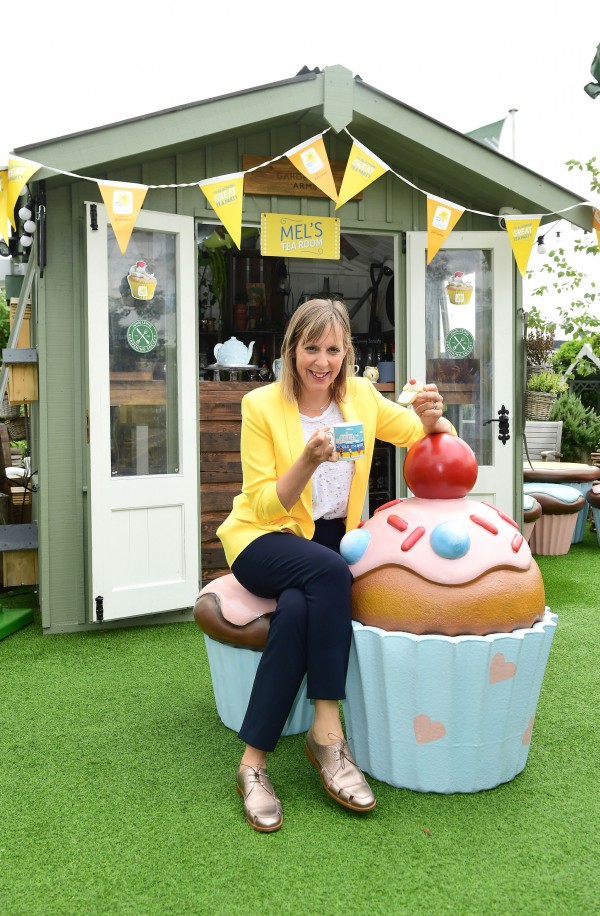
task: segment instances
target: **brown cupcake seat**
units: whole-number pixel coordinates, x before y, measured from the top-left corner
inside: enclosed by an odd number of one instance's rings
[[[600,545],[600,482],[595,482],[586,495],[586,500],[592,511],[593,519],[599,545]]]
[[[523,498],[523,521],[524,519],[523,534],[524,538],[529,542],[536,522],[542,515],[542,508],[539,502],[531,495],[525,494]]]
[[[218,714],[223,724],[235,731],[239,731],[246,711],[255,676],[268,636],[270,621],[276,607],[275,599],[261,598],[247,591],[230,573],[208,583],[201,591],[195,603],[194,614],[197,625],[203,631],[211,675],[213,691]],[[282,735],[291,735],[306,732],[312,723],[313,706],[306,696],[306,677],[298,693],[283,730]]]
[[[541,506],[542,513],[536,523],[529,542],[532,553],[540,555],[562,555],[567,553],[570,548],[579,512],[586,504],[586,499],[576,487],[550,482],[542,483],[524,483],[524,495],[533,497]]]
[[[209,582],[201,591],[194,606],[194,617],[198,626],[212,639],[234,646],[262,650],[266,644],[271,617],[276,607],[275,599],[261,598],[251,593],[242,586],[231,573]]]

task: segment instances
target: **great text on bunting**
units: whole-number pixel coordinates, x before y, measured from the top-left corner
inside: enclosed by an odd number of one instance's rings
[[[440,198],[427,194],[427,264],[429,264],[453,229],[464,212],[464,208]]]
[[[286,152],[286,156],[301,173],[324,192],[332,201],[337,202],[338,196],[328,157],[323,140],[322,135],[318,135]]]
[[[0,170],[0,239],[4,239],[7,243],[9,238],[8,229],[8,195],[7,191],[8,173],[7,169],[3,170]]]
[[[30,179],[40,168],[39,164],[26,160],[14,158],[9,158],[8,167],[8,184],[7,201],[8,217],[14,229],[16,230],[16,224],[14,216],[15,205],[21,191]]]
[[[340,260],[340,219],[331,217],[315,217],[273,213],[261,213],[261,256],[312,258]]]
[[[507,231],[517,265],[522,276],[526,273],[528,262],[541,220],[540,216],[520,216],[518,217],[504,217]]]
[[[214,179],[206,179],[198,183],[208,201],[239,250],[241,246],[241,234],[244,184],[244,172],[239,172],[218,177]]]
[[[143,204],[148,188],[147,186],[116,182],[97,181],[98,186],[107,210],[107,214],[122,255],[125,254],[135,223]]]
[[[350,152],[338,198],[336,209],[354,197],[366,187],[384,174],[390,167],[358,141],[353,140],[353,144]]]

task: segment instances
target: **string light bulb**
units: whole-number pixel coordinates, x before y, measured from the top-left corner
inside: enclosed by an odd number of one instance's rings
[[[19,209],[18,214],[19,218],[23,221],[31,220],[33,215],[32,211],[28,206],[24,206]]]
[[[545,237],[542,235],[540,235],[537,240],[537,248],[538,254],[543,255],[547,252],[547,248],[544,242]]]

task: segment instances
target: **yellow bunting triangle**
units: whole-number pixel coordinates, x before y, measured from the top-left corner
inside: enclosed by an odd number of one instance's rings
[[[240,172],[222,176],[212,179],[207,179],[198,183],[210,204],[239,250],[241,246],[241,230],[242,218],[244,173]]]
[[[0,239],[4,239],[7,243],[9,239],[8,226],[8,196],[7,192],[8,176],[8,171],[6,170],[0,170]]]
[[[385,163],[361,144],[354,140],[347,163],[340,190],[336,210],[341,206],[390,169]]]
[[[109,219],[122,255],[125,254],[135,223],[143,204],[148,188],[144,185],[135,185],[117,182],[109,182],[98,180],[97,183],[107,210]]]
[[[427,194],[427,264],[429,264],[453,229],[464,212],[464,208],[437,197]]]
[[[329,161],[322,137],[322,135],[318,135],[288,151],[286,155],[295,167],[316,186],[335,202],[339,200]]]
[[[8,165],[8,186],[7,201],[8,217],[14,229],[16,230],[16,224],[14,216],[15,205],[21,191],[33,174],[41,168],[40,164],[21,159],[10,157]]]
[[[592,213],[592,224],[597,236],[598,245],[600,245],[600,209],[593,208]]]
[[[541,217],[535,216],[521,216],[517,217],[504,217],[509,238],[517,265],[522,276],[526,273],[528,262],[541,220]]]

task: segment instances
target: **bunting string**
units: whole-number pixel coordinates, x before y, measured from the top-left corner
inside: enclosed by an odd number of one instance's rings
[[[147,190],[199,187],[237,247],[241,245],[241,230],[245,175],[271,165],[287,157],[294,167],[334,202],[337,210],[388,171],[406,185],[427,198],[428,263],[435,255],[465,212],[493,219],[503,218],[520,272],[524,274],[542,217],[555,216],[559,217],[582,206],[591,206],[592,222],[600,243],[600,214],[590,201],[584,201],[557,210],[534,214],[498,214],[459,205],[424,190],[409,179],[395,171],[345,128],[344,133],[353,141],[339,193],[335,185],[323,138],[330,128],[326,128],[321,133],[274,157],[240,172],[187,182],[146,185],[91,177],[16,156],[10,158],[7,170],[0,171],[0,223],[8,218],[14,227],[14,208],[22,189],[40,169],[72,178],[97,183],[121,250],[124,255]],[[0,224],[0,238],[5,235],[5,226]]]

